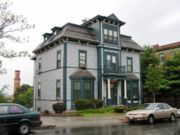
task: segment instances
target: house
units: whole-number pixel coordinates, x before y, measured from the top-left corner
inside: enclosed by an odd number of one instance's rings
[[[52,33],[47,33],[43,34],[44,40],[35,48],[33,52],[36,55],[32,58],[34,61],[34,109],[39,111],[52,110],[52,104],[59,101],[63,102],[68,110],[74,108],[74,101],[77,99],[102,99],[105,105],[118,105],[124,103],[132,104],[141,102],[141,92],[140,65],[140,53],[142,49],[136,42],[134,42],[130,36],[122,35],[120,29],[125,23],[121,21],[113,14],[106,16],[98,15],[80,25],[68,23],[61,27],[52,27]]]
[[[175,55],[179,50],[180,52],[180,41],[178,42],[172,43],[164,45],[160,45],[156,44],[158,45],[153,45],[154,50],[155,48],[156,54],[159,56],[160,62],[161,63],[165,62],[163,61],[170,58]]]

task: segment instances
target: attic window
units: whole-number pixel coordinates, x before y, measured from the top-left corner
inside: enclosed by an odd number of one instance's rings
[[[44,40],[47,41],[48,39],[48,37],[44,37]]]
[[[57,35],[57,31],[53,31],[55,32],[52,34]]]

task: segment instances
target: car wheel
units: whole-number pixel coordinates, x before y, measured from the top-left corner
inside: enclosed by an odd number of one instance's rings
[[[154,124],[155,120],[154,116],[152,115],[151,114],[148,118],[149,125],[150,124]]]
[[[18,128],[18,130],[19,134],[24,135],[28,134],[30,131],[30,124],[26,122],[24,122],[20,124]]]
[[[127,122],[130,124],[134,124],[134,121],[130,120]]]
[[[175,121],[175,116],[176,115],[172,114],[170,116],[170,121],[173,122]]]

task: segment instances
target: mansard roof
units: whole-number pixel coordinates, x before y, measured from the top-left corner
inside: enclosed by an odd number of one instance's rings
[[[117,25],[121,26],[125,24],[126,23],[118,19],[115,15],[115,14],[112,13],[111,15],[107,16],[98,15],[94,17],[91,19],[90,19],[82,24],[82,26],[87,26],[91,25],[94,21],[98,20],[102,21],[106,21]]]
[[[124,35],[121,34],[120,37],[121,44],[123,49],[132,49],[141,51],[144,49],[142,47],[133,40],[132,39],[130,36]]]
[[[62,27],[60,28],[61,27],[56,27],[52,28],[53,32],[55,29],[61,30],[55,35],[53,35],[48,38],[48,39],[43,41],[43,42],[39,44],[37,48],[35,48],[33,52],[34,52],[34,53],[40,49],[42,49],[42,48],[55,42],[56,41],[61,40],[59,39],[66,38],[70,39],[86,41],[91,43],[98,44],[98,40],[96,38],[95,34],[92,30],[91,28],[84,27],[80,25],[69,23],[68,23],[66,24]]]

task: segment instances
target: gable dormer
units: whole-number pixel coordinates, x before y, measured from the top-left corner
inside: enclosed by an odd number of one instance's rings
[[[45,41],[47,41],[52,35],[52,33],[45,33],[43,34],[44,40]]]

